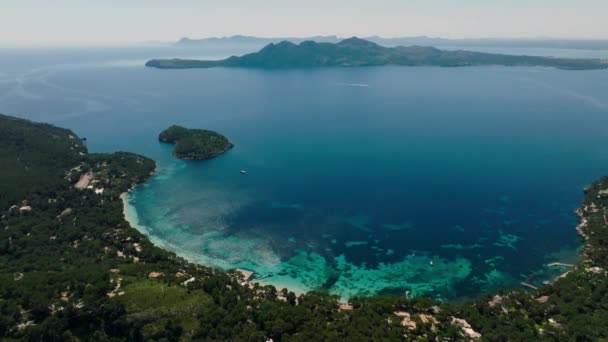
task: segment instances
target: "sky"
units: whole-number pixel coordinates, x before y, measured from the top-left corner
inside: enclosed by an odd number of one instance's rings
[[[150,41],[174,41],[182,37],[199,38],[239,34],[269,37],[301,37],[317,35],[336,35],[341,37],[377,35],[387,37],[419,36],[423,35],[443,38],[514,37],[608,38],[608,0],[303,0],[299,1],[289,0],[0,0],[0,45],[64,45],[128,43]]]

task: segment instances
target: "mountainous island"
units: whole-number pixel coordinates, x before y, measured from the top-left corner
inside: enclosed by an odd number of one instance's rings
[[[297,295],[291,291],[257,283],[237,271],[223,271],[192,263],[158,247],[125,220],[123,194],[148,179],[155,168],[155,161],[126,151],[109,154],[89,153],[82,141],[73,131],[0,114],[0,261],[0,340],[17,341],[370,341],[597,341],[608,336],[608,220],[608,178],[602,178],[586,188],[582,206],[577,212],[581,220],[577,228],[584,240],[583,259],[575,265],[567,265],[568,272],[536,290],[508,289],[457,303],[446,303],[427,298],[383,297],[356,297],[342,304],[336,296],[314,291]]]
[[[294,37],[282,37],[274,38],[237,35],[226,37],[213,37],[198,39],[193,39],[185,37],[172,44],[173,47],[184,48],[232,48],[236,47],[254,50],[260,49],[266,45],[273,43],[277,44],[283,41],[289,41],[295,43],[300,43],[306,41],[310,41],[334,43],[339,42],[341,39],[334,35],[328,36]]]
[[[536,66],[551,67],[569,70],[583,70],[608,69],[608,61],[599,59],[559,58],[528,56],[521,56],[464,51],[450,51],[424,46],[411,46],[385,47],[364,39],[354,38],[349,38],[336,43],[307,41],[297,44],[288,41],[284,41],[277,44],[271,43],[267,45],[258,52],[244,55],[239,57],[234,56],[221,60],[161,59],[154,59],[147,62],[145,66],[166,69],[178,69],[224,67],[263,68],[337,67],[354,67],[391,65],[410,66],[430,66],[453,67],[493,65],[514,66]]]
[[[178,158],[188,160],[207,160],[224,153],[234,146],[227,138],[220,134],[210,130],[190,129],[178,125],[174,125],[162,131],[159,135],[159,140],[166,143],[174,144],[173,154]]]

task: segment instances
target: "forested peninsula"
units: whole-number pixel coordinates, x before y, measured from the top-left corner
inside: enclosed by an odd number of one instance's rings
[[[177,158],[189,160],[205,160],[210,159],[226,152],[235,146],[225,137],[214,131],[198,129],[189,129],[178,125],[174,125],[162,131],[159,135],[159,140],[166,143],[174,144],[174,148],[173,153]]]
[[[427,46],[412,46],[384,47],[372,42],[354,37],[334,43],[307,41],[297,44],[287,41],[276,44],[272,43],[267,45],[258,52],[247,54],[239,57],[234,56],[221,60],[161,59],[154,59],[147,62],[145,66],[166,69],[178,69],[224,67],[263,68],[339,67],[354,67],[391,65],[410,66],[430,66],[453,67],[494,65],[511,66],[534,66],[551,67],[570,70],[608,69],[608,61],[597,59],[565,58],[558,58],[531,56],[521,56],[464,51],[449,51]]]
[[[124,220],[121,195],[148,178],[156,167],[154,161],[139,155],[123,152],[108,154],[89,153],[83,140],[69,130],[0,114],[0,339],[40,341],[185,341],[189,340],[212,341],[408,341],[461,340],[544,341],[567,340],[590,341],[608,337],[608,247],[608,178],[603,178],[586,187],[583,205],[577,212],[580,217],[579,231],[585,241],[584,258],[565,275],[534,291],[508,289],[460,303],[443,303],[425,298],[406,299],[393,297],[353,298],[347,303],[339,303],[338,298],[322,292],[311,292],[297,296],[288,290],[265,286],[246,280],[237,272],[226,272],[191,263],[157,247]]]

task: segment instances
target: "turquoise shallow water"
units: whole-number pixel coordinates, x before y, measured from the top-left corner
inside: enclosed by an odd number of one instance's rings
[[[375,68],[271,71],[214,69],[174,71],[147,69],[134,62],[88,63],[25,70],[20,79],[8,73],[0,84],[6,96],[0,97],[0,112],[28,113],[29,117],[73,128],[80,136],[87,136],[92,151],[130,150],[157,159],[160,171],[128,197],[131,219],[156,243],[194,261],[226,268],[241,267],[252,269],[260,281],[301,290],[322,289],[347,297],[359,294],[424,295],[442,299],[456,299],[507,286],[517,286],[522,281],[539,284],[564,270],[545,267],[548,262],[574,260],[580,242],[574,229],[576,218],[572,212],[580,203],[582,187],[608,171],[608,154],[604,151],[608,138],[608,72],[573,72],[539,68]],[[170,146],[157,143],[157,133],[172,123],[217,130],[231,139],[237,146],[228,153],[208,162],[189,162],[173,159]]]

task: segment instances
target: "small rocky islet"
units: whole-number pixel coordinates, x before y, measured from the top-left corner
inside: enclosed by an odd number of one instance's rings
[[[226,137],[214,131],[202,129],[190,129],[177,125],[172,125],[160,133],[158,138],[160,142],[174,144],[173,154],[176,158],[187,160],[208,160],[226,152],[235,146]]]

